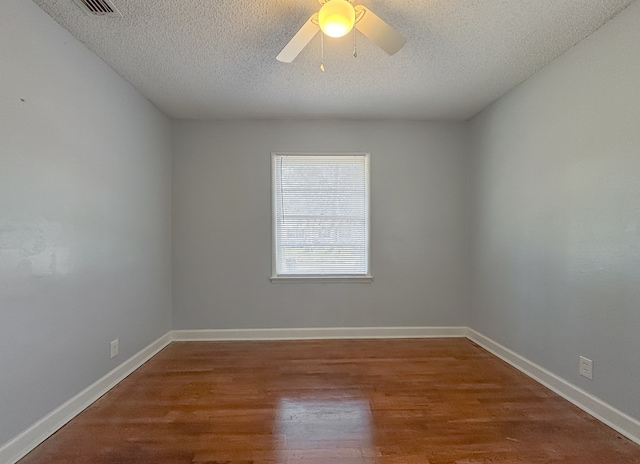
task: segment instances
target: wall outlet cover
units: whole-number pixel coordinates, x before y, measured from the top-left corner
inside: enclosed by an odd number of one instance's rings
[[[580,355],[579,365],[580,375],[590,380],[594,379],[593,378],[593,361]]]
[[[119,339],[116,339],[110,342],[110,358],[113,358],[118,355],[119,349]]]

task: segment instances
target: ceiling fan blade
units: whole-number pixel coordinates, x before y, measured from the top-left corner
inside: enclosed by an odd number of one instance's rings
[[[283,62],[288,63],[292,62],[320,30],[317,21],[317,13],[314,13],[300,29],[283,49],[276,57],[277,60]]]
[[[406,42],[406,38],[385,22],[363,5],[356,6],[356,11],[364,11],[362,18],[356,24],[356,28],[369,39],[390,55],[394,54],[402,48]]]

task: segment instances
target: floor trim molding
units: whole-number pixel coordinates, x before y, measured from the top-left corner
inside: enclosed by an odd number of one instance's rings
[[[465,337],[514,367],[634,442],[640,445],[640,422],[562,378],[476,331],[466,327],[350,327],[344,328],[229,329],[195,330],[173,330],[168,332],[41,419],[24,431],[0,447],[0,462],[14,463],[23,457],[148,360],[173,341],[213,341],[270,340],[406,338],[434,338]]]
[[[168,332],[119,365],[104,376],[55,409],[18,435],[0,447],[0,463],[14,463],[23,457],[81,412],[152,357],[172,341],[171,332]]]
[[[293,340],[316,339],[344,339],[389,338],[432,338],[465,337],[467,333],[467,327],[349,327],[345,328],[305,328],[249,329],[172,330],[173,341],[224,341],[257,340]]]
[[[467,338],[546,387],[634,442],[640,445],[640,421],[626,414],[598,398],[562,378],[476,331],[469,328],[467,332]]]

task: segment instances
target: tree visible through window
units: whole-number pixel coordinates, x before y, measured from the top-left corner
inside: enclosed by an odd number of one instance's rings
[[[369,154],[280,154],[274,153],[272,157],[273,195],[273,277],[369,277]]]

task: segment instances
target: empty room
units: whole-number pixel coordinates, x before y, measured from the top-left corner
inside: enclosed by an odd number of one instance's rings
[[[0,18],[0,463],[393,464],[567,463],[640,464],[640,0],[190,0],[4,0]]]

